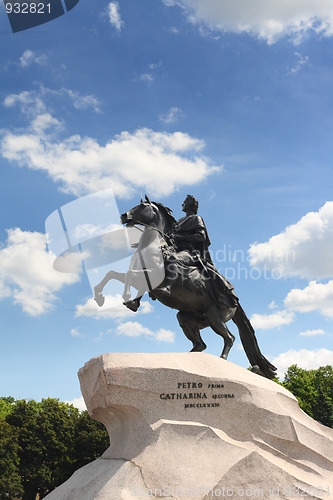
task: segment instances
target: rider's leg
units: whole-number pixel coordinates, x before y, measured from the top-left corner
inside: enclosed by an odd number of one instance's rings
[[[177,261],[175,257],[174,256],[170,256],[165,263],[165,271],[166,273],[165,278],[163,282],[163,287],[160,287],[159,290],[164,292],[170,296],[172,284],[175,282],[178,276],[178,270]]]

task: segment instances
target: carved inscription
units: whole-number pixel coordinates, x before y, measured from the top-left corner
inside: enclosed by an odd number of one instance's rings
[[[184,405],[185,409],[190,408],[214,408],[219,407],[222,402],[235,398],[235,395],[221,390],[225,389],[224,384],[220,382],[204,384],[200,382],[177,382],[177,389],[175,392],[161,393],[159,398],[166,401],[171,400],[185,400]]]

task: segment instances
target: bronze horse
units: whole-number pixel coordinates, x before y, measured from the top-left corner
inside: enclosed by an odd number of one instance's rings
[[[253,327],[239,303],[237,297],[233,295],[233,300],[216,301],[212,297],[210,280],[203,268],[199,269],[183,265],[168,295],[163,289],[164,272],[159,278],[162,282],[153,283],[155,272],[159,264],[154,264],[161,253],[161,247],[164,256],[177,254],[172,244],[172,231],[176,222],[169,209],[160,203],[152,202],[146,197],[144,201],[121,216],[121,222],[127,226],[142,225],[144,229],[127,273],[120,273],[110,270],[103,279],[94,289],[96,303],[101,306],[104,302],[103,287],[112,279],[117,279],[125,284],[123,296],[124,304],[135,312],[138,308],[144,291],[149,291],[150,298],[157,300],[168,307],[178,310],[177,319],[185,335],[193,344],[192,352],[203,351],[207,347],[200,335],[200,330],[209,326],[224,339],[224,347],[220,357],[226,360],[235,339],[234,335],[228,330],[226,324],[231,318],[237,326],[242,344],[254,372],[271,379],[276,376],[276,369],[262,354],[259,348]],[[143,256],[146,248],[150,248],[150,265]],[[131,285],[138,290],[136,298],[132,300],[130,289]],[[226,294],[231,292],[227,289]]]

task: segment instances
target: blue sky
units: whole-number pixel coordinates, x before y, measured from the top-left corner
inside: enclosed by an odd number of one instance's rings
[[[191,347],[177,324],[175,312],[145,298],[141,312],[133,314],[114,304],[105,314],[93,309],[91,288],[87,276],[54,272],[45,245],[45,221],[52,212],[80,197],[112,187],[120,213],[136,205],[145,193],[173,209],[176,218],[182,217],[181,203],[188,192],[196,196],[212,241],[211,252],[218,268],[232,281],[242,305],[255,326],[261,350],[283,372],[294,362],[307,369],[333,363],[333,203],[332,199],[333,7],[323,0],[230,2],[218,0],[129,0],[88,2],[83,0],[68,14],[39,27],[13,34],[2,3],[0,9],[0,137],[1,199],[0,256],[1,394],[22,398],[58,397],[71,402],[81,397],[76,371],[91,358],[105,352],[184,352]],[[248,363],[233,325],[229,326],[237,338],[228,360],[247,368]],[[219,355],[222,349],[221,339],[208,329],[202,332],[210,353]]]

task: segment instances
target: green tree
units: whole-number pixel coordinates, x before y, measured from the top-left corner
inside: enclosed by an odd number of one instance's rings
[[[22,496],[23,490],[19,469],[19,456],[18,431],[3,420],[0,419],[0,500],[11,500]]]
[[[0,397],[0,420],[4,420],[9,413],[11,412],[13,403],[15,402],[15,399],[12,397]]]
[[[71,470],[71,449],[74,436],[75,421],[80,411],[65,403],[61,403],[56,399],[47,398],[40,403],[22,400],[18,401],[12,411],[7,417],[7,422],[18,429],[20,446],[21,450],[19,454],[20,460],[20,470],[24,491],[23,500],[35,500],[37,492],[41,498],[67,478],[67,469]]]
[[[323,424],[333,428],[333,367],[329,365],[313,370],[307,370],[300,368],[296,365],[292,365],[287,371],[282,385],[290,391],[298,400],[300,407],[309,415]]]
[[[313,414],[315,419],[328,426],[333,428],[333,367],[329,365],[318,369],[313,371],[313,385],[315,386],[317,393],[317,399],[316,403],[313,408]]]
[[[73,406],[55,399],[47,398],[40,402],[20,400],[16,401],[6,419],[13,428],[17,429],[19,447],[19,468],[24,492],[22,500],[35,500],[37,494],[42,498],[56,487],[69,478],[74,471],[101,455],[108,445],[108,435],[103,425],[90,419],[87,412],[80,413],[78,409]]]
[[[75,435],[73,446],[73,453],[75,470],[92,461],[97,458],[106,450],[109,445],[109,439],[108,434],[104,425],[90,418],[90,417],[87,411],[83,411],[79,416],[76,424]]]
[[[22,479],[22,483],[24,491],[23,500],[35,500],[36,495],[39,491],[39,484],[44,485],[46,481],[45,477],[46,473],[41,454],[41,442],[37,426],[37,419],[39,412],[38,404],[34,401],[18,400],[15,405],[10,414],[6,416],[6,421],[13,427],[17,429],[20,448],[19,456],[20,460],[19,468]]]

